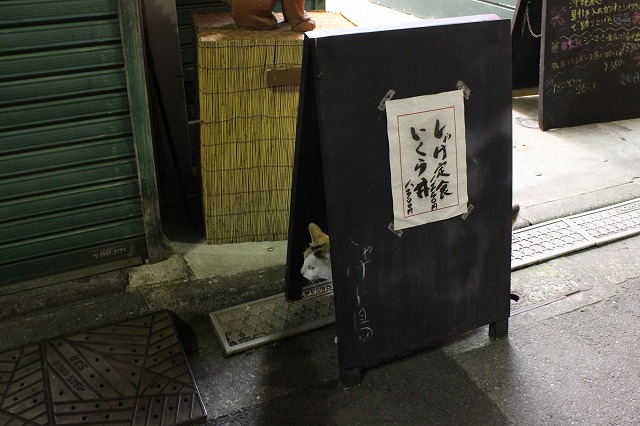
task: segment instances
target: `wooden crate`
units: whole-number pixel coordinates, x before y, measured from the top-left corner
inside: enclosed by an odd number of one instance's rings
[[[193,15],[196,32],[196,56],[200,118],[201,171],[206,237],[208,244],[216,244],[255,241],[282,240],[287,238],[291,184],[299,93],[299,71],[302,62],[303,34],[294,32],[285,24],[273,31],[254,31],[238,29],[229,14]],[[323,12],[310,12],[319,29],[353,27],[351,23],[339,14]],[[281,22],[283,16],[276,14]]]

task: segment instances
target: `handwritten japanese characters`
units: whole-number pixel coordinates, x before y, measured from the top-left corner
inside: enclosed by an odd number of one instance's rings
[[[464,99],[462,90],[438,94],[386,101],[387,111],[392,196],[394,203],[394,229],[398,230],[445,219],[464,214],[467,210],[466,142],[464,119]]]
[[[607,78],[613,81],[617,79],[622,86],[637,84],[640,66],[640,2],[631,1],[572,0],[565,7],[553,6],[547,15],[548,25],[552,31],[546,39],[549,54],[551,71],[545,76],[544,85],[545,94],[553,94],[570,91],[576,95],[584,94],[589,91],[598,89],[598,81],[588,79],[581,75],[577,77],[566,71],[580,68],[595,67],[602,71]]]
[[[545,129],[640,117],[640,105],[637,101],[640,93],[640,1],[618,0],[545,0],[542,7],[542,77],[540,81],[541,119],[541,129]]]
[[[372,261],[372,257],[373,247],[360,242],[355,242],[350,236],[349,238],[351,243],[350,250],[356,257],[354,261],[348,266],[347,273],[347,277],[355,286],[355,297],[356,305],[353,312],[353,317],[354,331],[360,341],[365,342],[375,335],[372,326],[372,322],[367,312],[366,304],[367,294],[367,267]]]

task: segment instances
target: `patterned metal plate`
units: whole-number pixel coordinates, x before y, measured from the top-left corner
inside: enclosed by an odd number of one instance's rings
[[[254,348],[267,343],[315,329],[335,322],[333,294],[333,287],[331,282],[326,281],[317,285],[304,288],[302,299],[296,302],[287,302],[284,293],[214,312],[209,315],[213,325],[227,355],[233,354]]]
[[[514,231],[512,237],[512,247],[511,262],[512,270],[533,264],[548,259],[590,247],[595,245],[594,241],[565,219],[560,219],[525,228],[520,230]]]
[[[640,199],[634,199],[626,202],[548,222],[514,231],[512,242],[512,270],[587,248],[635,235],[640,233]]]
[[[640,233],[640,200],[636,199],[628,202],[573,216],[570,218],[572,222],[585,231],[597,244],[601,244]]]
[[[202,424],[206,419],[206,413],[169,314],[162,312],[68,337],[59,338],[0,354],[0,425],[169,425]]]

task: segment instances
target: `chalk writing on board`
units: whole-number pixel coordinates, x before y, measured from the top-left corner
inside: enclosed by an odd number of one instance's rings
[[[550,53],[547,63],[551,70],[545,75],[543,91],[547,94],[559,94],[564,92],[576,95],[582,95],[598,89],[606,79],[624,86],[633,81],[634,71],[640,64],[640,2],[595,0],[570,0],[565,7],[554,6],[547,13],[547,26],[554,31],[548,31],[546,42]],[[586,70],[591,69],[598,74],[598,78],[592,78]]]
[[[542,5],[542,59],[540,83],[540,126],[543,130],[554,128],[640,117],[640,104],[636,101],[640,96],[640,29],[640,1],[618,0],[543,0]]]
[[[360,341],[365,342],[374,335],[373,331],[371,321],[367,313],[365,300],[367,283],[367,267],[372,261],[371,255],[373,251],[372,246],[365,244],[356,242],[349,236],[351,244],[351,253],[355,253],[355,258],[347,268],[347,277],[355,283],[355,307],[353,313],[353,320],[354,330]]]
[[[367,340],[373,336],[373,331],[371,327],[370,328],[371,323],[369,318],[368,318],[366,309],[361,306],[361,302],[359,296],[359,290],[356,286],[356,292],[358,300],[358,306],[354,312],[354,326],[359,340],[363,341]]]
[[[466,181],[466,151],[463,89],[439,94],[406,99],[400,99],[387,102],[387,114],[389,138],[390,167],[392,174],[392,191],[394,203],[394,229],[402,229],[452,217],[466,213],[467,192]]]
[[[620,78],[620,84],[623,86],[634,84],[639,84],[640,82],[640,71],[632,73],[631,72],[621,73]]]
[[[566,14],[566,7],[562,7],[559,9],[555,7],[553,7],[551,11],[551,15],[550,22],[553,27],[560,26],[561,26],[565,24],[565,20],[562,16]]]
[[[353,265],[349,265],[347,268],[347,276],[351,278],[352,273],[360,279],[363,284],[366,278],[366,270],[367,264],[371,262],[369,256],[372,252],[373,248],[371,246],[355,242],[351,237],[348,237],[353,247],[355,246],[358,254],[358,258],[356,260]]]

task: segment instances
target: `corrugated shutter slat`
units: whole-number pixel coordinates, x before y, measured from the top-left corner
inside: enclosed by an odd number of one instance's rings
[[[89,249],[97,245],[116,242],[127,237],[144,235],[144,228],[139,218],[135,218],[97,226],[89,227],[69,232],[56,234],[0,246],[0,258],[2,262],[0,266],[30,259],[62,253],[66,251],[82,249]]]
[[[83,22],[77,22],[10,28],[0,30],[0,54],[37,50],[45,50],[55,48],[66,48],[76,46],[101,44],[120,41],[120,32],[117,19],[109,19]]]
[[[66,20],[90,19],[96,16],[101,16],[110,15],[117,17],[118,12],[116,3],[110,0],[8,0],[4,0],[2,6],[3,13],[0,16],[0,26],[32,25],[36,23],[45,23],[58,20]]]
[[[0,81],[21,78],[35,77],[87,69],[100,68],[122,67],[124,62],[121,44],[107,44],[95,46],[67,49],[60,49],[49,51],[0,56]]]
[[[0,244],[7,244],[11,242],[22,241],[42,236],[46,236],[54,230],[58,233],[62,231],[68,231],[80,228],[111,222],[115,220],[124,220],[139,217],[141,213],[140,201],[134,199],[112,203],[108,205],[98,205],[85,208],[71,210],[49,215],[44,218],[33,218],[13,224],[0,224]]]
[[[36,104],[26,104],[5,108],[0,119],[0,131],[18,127],[30,127],[52,123],[59,121],[72,121],[88,117],[104,115],[106,110],[111,114],[119,115],[128,113],[129,108],[127,90],[119,92],[95,95],[58,101],[44,102]]]
[[[60,98],[67,98],[73,96],[126,89],[126,82],[124,69],[111,69],[81,73],[75,73],[30,79],[18,80],[0,83],[0,106],[45,100]]]
[[[26,196],[30,196],[86,186],[90,186],[111,181],[126,179],[135,179],[137,175],[137,169],[135,159],[108,162],[86,166],[67,168],[51,172],[33,174],[0,180],[0,201]]]
[[[88,141],[132,134],[128,115],[119,116],[86,120],[70,123],[66,123],[40,127],[32,129],[22,129],[3,133],[0,145],[0,155],[8,153],[55,147],[61,144],[69,144],[84,141]]]
[[[41,150],[23,153],[11,156],[0,156],[0,178],[5,178],[9,176],[39,173],[46,172],[47,170],[80,166],[92,163],[130,157],[131,159],[135,155],[132,138],[127,138],[102,140],[94,142],[60,147],[48,150]]]
[[[101,184],[30,197],[25,197],[4,202],[0,202],[0,217],[7,222],[16,223],[20,219],[44,215],[48,212],[52,212],[82,208],[89,205],[110,203],[121,200],[139,197],[139,190],[137,182],[133,180],[126,180]]]

